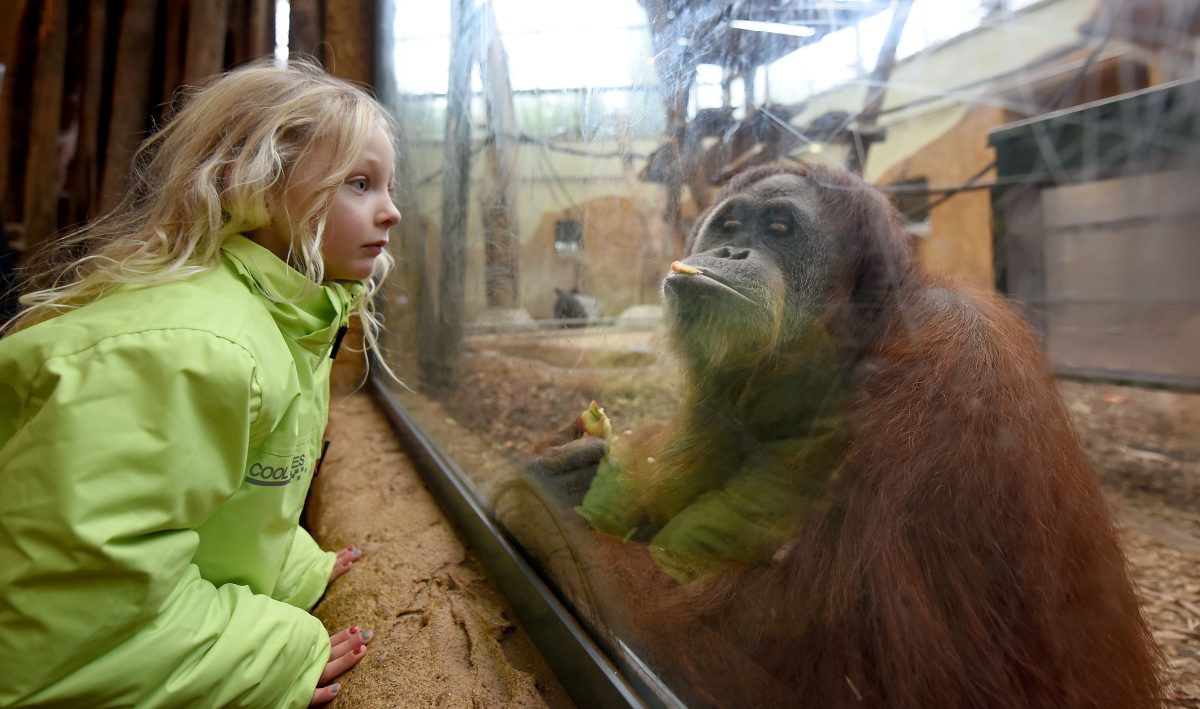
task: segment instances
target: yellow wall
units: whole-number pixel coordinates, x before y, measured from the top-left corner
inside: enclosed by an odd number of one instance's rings
[[[916,243],[921,262],[930,271],[951,274],[963,280],[982,287],[993,285],[993,265],[990,190],[984,189],[959,193],[930,211],[930,232],[917,237]],[[993,151],[986,145],[986,136],[989,129],[1005,122],[1009,114],[1002,109],[985,105],[968,109],[960,122],[910,157],[896,164],[883,176],[882,183],[888,184],[925,178],[932,187],[961,184],[992,159]],[[993,179],[995,172],[991,170],[979,179],[985,184]],[[940,195],[931,195],[931,202],[940,199]]]
[[[1021,67],[1038,57],[1078,41],[1077,29],[1094,11],[1096,0],[1050,0],[1008,17],[996,26],[983,26],[899,63],[893,71],[883,105],[884,110],[927,96],[942,96],[963,85]],[[872,146],[865,171],[867,179],[877,180],[896,163],[910,156],[963,120],[967,110],[974,107],[989,106],[1021,113],[1024,107],[1018,97],[996,95],[995,86],[985,85],[962,94],[959,101],[940,100],[881,117],[880,124],[888,129],[886,139]],[[852,82],[814,97],[794,123],[802,124],[830,110],[840,109],[853,112],[863,106],[867,87],[861,82]]]

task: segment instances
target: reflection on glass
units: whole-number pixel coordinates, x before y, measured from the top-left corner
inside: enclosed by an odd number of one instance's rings
[[[642,660],[684,701],[695,706],[788,704],[906,706],[1070,705],[1098,695],[1122,706],[1149,706],[1157,689],[1151,648],[1104,504],[1045,362],[1057,373],[1188,389],[1200,385],[1199,246],[1193,235],[1197,98],[1188,32],[1200,22],[1179,4],[1046,0],[758,2],[460,0],[444,5],[395,0],[394,72],[382,89],[401,126],[399,270],[384,303],[393,363],[414,391],[397,393],[415,420],[456,459],[512,538],[623,668]]]

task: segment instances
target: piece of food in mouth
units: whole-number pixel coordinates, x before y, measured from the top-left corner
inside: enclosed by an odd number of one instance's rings
[[[756,305],[753,300],[720,280],[706,273],[700,269],[679,261],[672,261],[671,266],[671,275],[666,279],[669,284],[674,276],[696,277],[685,280],[691,285],[701,285],[707,288],[723,291],[742,301],[751,305]]]
[[[603,409],[594,400],[589,403],[588,409],[581,413],[577,420],[577,426],[585,433],[600,438],[609,438],[613,432],[611,422]]]
[[[686,275],[702,275],[703,271],[679,261],[673,261],[671,264],[671,271],[674,273]]]

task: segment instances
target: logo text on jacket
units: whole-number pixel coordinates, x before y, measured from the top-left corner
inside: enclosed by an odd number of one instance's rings
[[[292,457],[289,465],[285,463],[275,466],[258,462],[253,463],[247,470],[245,479],[247,483],[263,486],[280,486],[287,485],[298,479],[304,474],[306,460],[305,455],[301,454]]]

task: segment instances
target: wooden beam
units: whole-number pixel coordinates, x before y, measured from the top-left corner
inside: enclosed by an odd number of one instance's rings
[[[183,0],[164,2],[164,16],[161,24],[163,36],[162,83],[161,92],[165,102],[171,105],[176,91],[182,82],[187,44],[186,38],[187,34],[189,11],[188,3]]]
[[[482,213],[485,249],[485,290],[488,308],[514,309],[519,304],[519,246],[516,210],[516,168],[518,160],[518,129],[506,55],[491,2],[480,8],[482,33],[480,65],[488,118],[489,145],[487,155],[491,184],[482,199]]]
[[[289,51],[289,56],[304,56],[317,57],[318,49],[323,36],[322,23],[322,0],[291,0],[290,4]]]
[[[230,0],[194,0],[189,7],[186,51],[182,83],[192,84],[222,71],[225,64],[225,51],[230,9]]]
[[[68,26],[68,11],[67,0],[44,0],[38,30],[38,52],[34,71],[28,158],[25,173],[25,192],[23,220],[25,224],[25,239],[27,248],[35,247],[48,238],[57,228],[59,149],[59,134],[62,110]]]
[[[275,48],[275,0],[249,0],[250,6],[248,10],[247,22],[249,29],[248,33],[250,40],[249,46],[251,57],[261,57],[273,55]]]
[[[230,32],[232,43],[232,59],[235,66],[254,59],[272,54],[274,49],[273,23],[274,9],[272,0],[232,0],[230,12]]]
[[[22,107],[29,105],[27,82],[19,81],[20,74],[28,72],[28,65],[35,55],[29,51],[27,33],[21,31],[28,23],[35,22],[36,7],[32,7],[28,0],[5,4],[3,18],[5,22],[0,23],[0,60],[5,64],[6,70],[0,85],[0,209],[10,221],[16,217],[21,205],[21,180],[13,180],[11,191],[9,175],[23,172],[24,152],[19,157],[11,147],[26,144],[23,136],[27,128],[28,114]]]
[[[392,229],[392,252],[396,257],[396,267],[388,280],[381,303],[383,316],[388,324],[384,342],[390,366],[403,378],[415,380],[422,333],[429,333],[435,322],[435,314],[429,306],[433,301],[434,274],[427,266],[426,242],[433,241],[431,221],[420,214],[416,200],[415,178],[413,174],[411,141],[408,134],[409,127],[403,117],[407,115],[405,94],[399,90],[396,80],[396,67],[389,63],[380,63],[377,90],[379,101],[398,118],[394,125],[396,148],[394,190],[397,205],[402,215],[400,223]],[[394,2],[379,5],[378,26],[390,29],[377,35],[376,51],[380,57],[393,57],[394,41],[390,34],[395,18]]]
[[[101,109],[104,90],[104,69],[108,60],[105,49],[108,28],[106,0],[90,0],[88,4],[85,33],[82,51],[84,57],[80,93],[79,131],[76,155],[68,175],[69,217],[74,221],[83,221],[94,215],[98,207],[100,188]]]
[[[19,32],[24,15],[29,5],[29,0],[14,0],[9,2],[0,3],[0,62],[10,67],[16,55],[17,44],[20,36]]]
[[[466,290],[465,285],[467,225],[467,207],[469,203],[471,74],[478,55],[478,35],[479,13],[474,0],[453,0],[451,12],[451,48],[443,164],[442,218],[440,244],[439,291],[437,303],[438,326],[433,338],[432,350],[422,351],[421,367],[425,383],[435,390],[451,390],[457,386],[464,328]]]
[[[374,83],[373,63],[375,42],[374,31],[374,0],[342,0],[338,2],[327,2],[324,13],[323,62],[329,72],[344,79],[369,85]]]
[[[149,125],[150,68],[153,61],[154,38],[157,3],[144,0],[126,2],[122,17],[115,64],[112,109],[102,174],[100,212],[106,212],[117,204],[124,190],[133,154]]]
[[[886,94],[891,72],[895,64],[896,51],[912,5],[913,0],[895,0],[890,24],[882,44],[875,68],[869,78],[867,96],[864,107],[859,115],[866,116],[859,121],[855,134],[855,140],[847,156],[846,169],[861,175],[865,167],[868,154],[872,142],[869,136],[873,131],[876,115],[881,108]]]
[[[637,242],[637,251],[635,268],[638,274],[636,279],[638,302],[650,302],[659,289],[661,277],[655,269],[653,278],[648,279],[647,264],[653,264],[658,267],[672,259],[665,259],[662,250],[663,243],[655,237],[650,212],[641,197],[642,189],[633,166],[633,143],[627,118],[619,112],[614,116],[617,130],[618,148],[621,155],[622,169],[629,201],[641,227],[641,234]]]
[[[687,128],[687,106],[691,88],[695,81],[696,67],[687,46],[680,42],[679,29],[673,22],[675,15],[671,0],[640,0],[651,23],[651,36],[655,57],[654,65],[666,114],[666,131],[675,148],[673,155],[666,156],[673,164],[667,165],[666,200],[663,219],[670,229],[664,235],[664,253],[682,254],[686,235],[682,219],[682,188],[684,177],[684,138]]]

